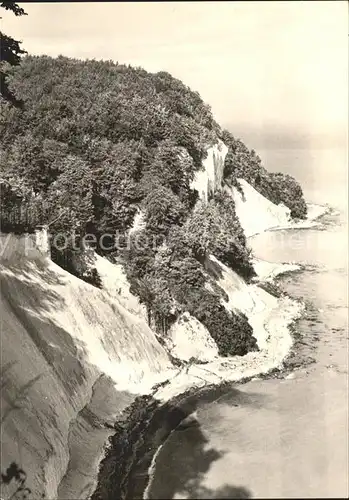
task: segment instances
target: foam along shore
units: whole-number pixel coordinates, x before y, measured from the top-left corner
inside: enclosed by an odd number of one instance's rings
[[[221,358],[217,356],[214,360],[204,365],[194,364],[181,369],[170,381],[168,385],[161,388],[154,394],[155,398],[164,402],[188,390],[200,390],[206,386],[228,382],[236,382],[266,373],[275,368],[281,367],[283,361],[289,353],[293,344],[293,340],[289,327],[291,323],[301,316],[304,308],[303,304],[288,297],[275,298],[255,284],[247,285],[236,274],[213,257],[210,258],[221,267],[222,277],[218,283],[228,293],[229,301],[225,304],[228,309],[232,304],[245,312],[253,329],[260,351],[249,353],[242,357]],[[298,265],[280,264],[273,264],[269,262],[259,260],[256,269],[259,279],[264,281],[275,278],[279,274],[299,269]],[[156,462],[157,457],[164,443],[157,450],[153,457],[148,473],[149,481],[143,495],[143,499],[148,499],[152,480],[155,474]],[[209,351],[205,358],[211,357]],[[216,354],[213,350],[212,355]]]
[[[166,401],[193,386],[202,387],[207,384],[216,384],[225,381],[236,381],[266,373],[281,366],[283,361],[290,352],[293,342],[289,327],[302,313],[305,305],[286,296],[276,298],[259,287],[256,282],[270,282],[283,273],[299,271],[302,267],[295,263],[274,263],[255,258],[253,262],[257,278],[254,283],[249,285],[235,272],[211,256],[210,260],[221,268],[222,277],[216,282],[226,293],[230,299],[221,303],[229,310],[236,310],[245,313],[252,327],[260,351],[246,354],[242,357],[219,357],[217,347],[203,325],[198,329],[194,319],[187,314],[185,318],[180,317],[173,326],[166,342],[167,349],[174,355],[187,362],[191,358],[196,358],[207,363],[205,365],[193,363],[180,370],[171,380],[167,386],[159,390],[154,396]],[[245,203],[243,207],[237,203],[237,213],[241,221],[245,233],[251,237],[259,233],[271,230],[310,228],[318,224],[317,220],[329,210],[327,206],[308,204],[308,216],[306,220],[292,223],[284,207],[275,205],[261,195],[251,186],[242,179],[244,197],[236,190],[229,188],[233,197]],[[259,229],[255,223],[256,218],[247,216],[255,213],[258,204],[260,208]],[[198,337],[192,333],[198,331]],[[262,214],[268,214],[264,219]]]
[[[302,267],[300,265],[293,263],[274,263],[263,260],[257,258],[253,258],[253,265],[257,275],[259,281],[270,282],[274,280],[277,276],[291,272],[299,271]]]
[[[218,358],[204,365],[193,364],[179,371],[176,376],[172,378],[169,384],[159,389],[153,396],[160,400],[166,401],[189,389],[200,389],[208,385],[229,382],[236,382],[267,373],[273,369],[281,367],[283,361],[291,351],[293,340],[289,326],[301,316],[304,310],[304,304],[298,301],[293,300],[286,296],[276,298],[266,292],[255,284],[247,285],[238,275],[211,256],[221,267],[223,273],[219,283],[228,294],[229,300],[225,307],[233,306],[237,307],[247,315],[253,329],[260,351],[246,354],[242,357]],[[267,224],[264,220],[258,231],[256,227],[252,231],[247,221],[243,219],[244,233],[250,236],[269,230],[284,229],[309,228],[316,226],[318,219],[328,211],[330,207],[308,203],[308,215],[306,221],[296,222],[288,221],[274,226],[275,218],[271,217]],[[281,274],[300,270],[302,266],[292,263],[274,263],[254,258],[253,263],[259,281],[271,281]],[[149,481],[143,495],[143,499],[148,499],[152,479],[155,473],[156,459],[163,445],[163,443],[155,453],[148,471]],[[215,357],[215,352],[211,350],[211,356]],[[267,206],[269,201],[264,199]],[[207,352],[206,357],[211,357]]]
[[[229,299],[239,305],[240,310],[245,306],[245,312],[253,329],[260,351],[256,352],[251,352],[241,357],[218,357],[212,361],[205,364],[192,364],[180,369],[167,385],[159,389],[153,396],[159,400],[166,401],[193,387],[201,388],[208,384],[218,384],[224,382],[232,382],[266,373],[275,368],[280,367],[285,357],[289,354],[293,341],[289,328],[290,324],[301,315],[304,308],[303,304],[287,297],[275,298],[255,284],[246,286],[246,290],[237,290],[235,294],[230,295]],[[226,268],[223,272],[227,281],[231,279],[229,275],[230,270]]]
[[[19,396],[30,387],[29,407],[12,408],[10,399],[2,406],[8,414],[11,410],[11,418],[3,422],[3,463],[20,462],[27,473],[32,491],[38,498],[44,492],[46,497],[77,498],[94,490],[100,461],[104,454],[107,438],[112,432],[103,422],[113,423],[139,394],[151,394],[160,401],[165,401],[190,389],[254,376],[279,366],[293,345],[288,325],[301,314],[302,305],[285,297],[277,299],[254,284],[248,285],[233,271],[216,260],[215,264],[221,267],[219,285],[225,290],[229,298],[223,305],[229,309],[238,308],[248,316],[260,349],[243,357],[220,358],[213,343],[207,341],[199,355],[209,354],[206,365],[189,363],[182,368],[173,366],[167,353],[147,324],[143,307],[132,294],[122,267],[98,256],[94,263],[104,285],[100,290],[68,273],[51,261],[47,232],[45,228],[33,235],[0,234],[1,317],[4,327],[2,346],[11,384],[1,392]],[[291,268],[283,265],[258,262],[257,272],[263,281]],[[253,196],[244,207],[245,211],[254,211]],[[263,223],[263,230],[276,225],[276,218],[268,218],[269,227]],[[31,441],[20,431],[31,426]],[[197,329],[194,324],[192,344],[198,344]],[[244,226],[246,234],[251,234],[251,228]],[[277,206],[269,207],[276,213]],[[204,328],[199,332],[204,339]],[[92,411],[95,420],[89,419]]]

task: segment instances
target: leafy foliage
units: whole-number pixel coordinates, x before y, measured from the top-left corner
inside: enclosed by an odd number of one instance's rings
[[[272,201],[277,204],[281,202],[291,210],[291,217],[298,219],[305,219],[307,212],[307,208],[301,187],[297,181],[290,175],[282,173],[268,173],[268,175],[260,178],[260,188],[264,195]]]
[[[21,43],[20,41],[16,40],[0,31],[0,93],[1,97],[15,105],[20,106],[22,101],[17,100],[8,87],[6,79],[7,73],[7,69],[9,65],[19,65],[22,55],[28,53],[20,47]],[[24,9],[18,6],[15,2],[7,0],[1,3],[0,6],[6,10],[11,11],[17,16],[21,16],[26,15]]]
[[[301,187],[297,181],[290,175],[281,173],[269,173],[262,165],[261,160],[254,150],[249,150],[243,142],[239,139],[235,139],[231,133],[225,130],[222,135],[224,141],[229,148],[225,161],[224,172],[224,177],[237,187],[239,187],[237,179],[242,178],[251,184],[256,190],[276,204],[282,203],[290,209],[292,218],[306,219],[307,208]]]
[[[228,194],[223,191],[217,191],[212,199],[206,204],[199,205],[189,216],[184,226],[184,230],[186,235],[186,240],[196,258],[201,261],[204,262],[208,254],[212,254],[238,272],[246,278],[250,278],[255,275],[251,260],[250,251],[247,247],[246,239],[239,220],[237,217],[233,200]]]
[[[2,103],[0,129],[3,138],[1,154],[3,162],[2,177],[12,185],[18,185],[34,193],[48,192],[52,212],[59,211],[67,200],[74,206],[74,199],[91,196],[79,185],[87,185],[94,179],[94,213],[96,230],[105,231],[106,227],[125,231],[131,225],[137,205],[148,195],[155,183],[172,191],[187,208],[192,204],[192,194],[189,187],[195,170],[200,167],[208,145],[216,140],[211,112],[198,95],[167,74],[152,75],[141,69],[100,61],[79,61],[60,57],[56,59],[44,57],[26,57],[19,67],[9,69],[7,82],[13,93],[25,103],[22,112]],[[83,223],[91,222],[92,215],[85,212]],[[71,185],[78,189],[71,200]],[[172,98],[176,100],[178,108],[173,112]]]
[[[245,235],[235,210],[235,205],[232,198],[224,191],[218,191],[215,195],[214,200],[218,208],[220,214],[221,234],[221,238],[217,239],[215,247],[212,252],[217,258],[247,279],[252,278],[255,274],[251,258],[251,251],[248,247]]]
[[[5,229],[32,230],[39,224],[49,224],[52,237],[65,244],[53,247],[52,257],[56,263],[89,282],[101,286],[96,271],[81,264],[79,273],[76,265],[82,250],[81,240],[84,234],[90,233],[99,238],[107,233],[111,243],[120,238],[124,248],[117,251],[124,262],[132,290],[147,307],[149,322],[164,334],[181,312],[187,311],[204,323],[217,343],[221,354],[243,354],[256,347],[247,317],[228,312],[221,304],[221,296],[216,289],[209,291],[205,286],[207,279],[203,264],[207,255],[211,253],[249,279],[254,273],[244,234],[235,212],[233,200],[223,191],[216,193],[205,206],[197,202],[197,195],[190,187],[196,171],[201,168],[208,148],[222,136],[220,128],[213,119],[211,111],[198,95],[166,72],[151,74],[140,68],[134,68],[109,61],[81,61],[63,57],[31,56],[24,58],[20,65],[9,68],[6,81],[12,93],[24,103],[21,110],[2,100],[0,112],[1,153],[2,163],[0,180],[5,189],[5,203],[2,207],[1,222],[6,222]],[[144,213],[145,228],[131,235],[127,245],[128,232],[139,209]],[[231,176],[235,167],[234,158],[227,158],[226,169]],[[245,159],[239,156],[243,165],[250,163],[250,154],[247,150]],[[108,253],[100,244],[96,250],[100,253]],[[256,172],[260,168],[256,157]]]
[[[245,316],[227,312],[220,302],[220,294],[208,291],[205,286],[207,279],[204,273],[204,269],[199,260],[203,258],[202,250],[208,251],[214,244],[214,239],[210,237],[209,230],[198,247],[194,246],[195,238],[188,234],[186,227],[175,226],[171,227],[167,240],[167,245],[154,249],[153,240],[149,231],[145,230],[138,234],[136,243],[131,237],[130,248],[126,250],[125,260],[128,278],[132,285],[131,290],[138,294],[141,301],[147,306],[149,322],[165,334],[170,326],[180,313],[187,311],[204,324],[216,342],[221,355],[242,355],[256,348],[256,341],[252,334],[252,329]],[[201,231],[197,230],[198,236]]]

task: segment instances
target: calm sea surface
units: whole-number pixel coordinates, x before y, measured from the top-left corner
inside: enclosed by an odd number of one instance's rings
[[[315,363],[294,371],[293,378],[283,379],[256,380],[232,389],[212,402],[203,401],[198,407],[199,426],[175,431],[161,449],[157,459],[155,475],[150,488],[150,498],[267,498],[348,497],[348,285],[347,156],[345,151],[338,150],[309,152],[304,150],[261,151],[262,158],[269,170],[289,172],[301,182],[307,201],[331,205],[335,210],[323,218],[321,227],[304,230],[291,230],[265,233],[252,239],[250,243],[258,257],[275,262],[297,261],[305,265],[305,271],[284,277],[281,281],[282,287],[293,296],[298,297],[310,304],[315,312],[299,322],[305,353],[315,359]]]

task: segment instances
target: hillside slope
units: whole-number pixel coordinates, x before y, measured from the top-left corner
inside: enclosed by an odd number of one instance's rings
[[[227,146],[219,139],[217,143],[207,150],[207,155],[203,162],[203,169],[196,172],[190,188],[197,191],[200,199],[206,202],[208,201],[210,195],[221,188],[222,186],[224,175],[224,166],[225,160],[228,150]]]
[[[114,422],[139,394],[148,394],[157,382],[171,380],[156,393],[163,400],[192,386],[236,379],[278,366],[292,343],[287,326],[301,307],[288,300],[279,301],[250,282],[256,273],[246,237],[261,231],[289,223],[289,215],[306,217],[301,188],[287,177],[269,176],[261,167],[258,158],[216,124],[209,106],[193,91],[166,72],[149,73],[142,69],[104,61],[80,61],[64,57],[30,56],[8,72],[9,89],[24,103],[20,109],[0,100],[1,168],[0,174],[1,274],[1,329],[4,364],[2,376],[3,468],[16,461],[26,472],[33,497],[87,498],[94,489],[98,465]],[[190,363],[175,369],[163,345],[176,357]],[[83,242],[87,234],[98,242],[92,248]],[[50,243],[46,233],[36,229],[50,226]],[[291,209],[281,205],[283,191]]]
[[[2,119],[0,123],[2,167],[0,177],[3,203],[0,212],[0,222],[4,232],[31,232],[40,225],[49,225],[54,244],[51,249],[52,260],[67,271],[92,284],[114,287],[108,280],[108,264],[97,257],[95,268],[85,271],[81,257],[85,235],[94,238],[96,254],[123,264],[130,291],[137,297],[132,310],[149,322],[159,335],[164,335],[183,313],[187,312],[204,326],[215,341],[220,355],[243,355],[257,347],[246,315],[225,310],[214,287],[207,288],[202,261],[210,253],[248,280],[255,275],[246,239],[243,227],[259,219],[261,213],[270,211],[270,217],[264,214],[265,224],[258,227],[262,230],[276,224],[287,215],[282,206],[267,201],[263,194],[278,204],[283,199],[282,193],[287,192],[285,204],[291,205],[290,214],[305,216],[301,187],[289,177],[269,175],[256,155],[218,125],[214,119],[210,108],[197,93],[166,72],[150,73],[142,69],[106,61],[81,61],[64,57],[28,56],[8,72],[9,89],[24,103],[19,110],[0,100]],[[242,206],[240,196],[245,188],[248,206]],[[232,185],[232,193],[223,188],[226,182]],[[128,292],[119,301],[129,301]],[[237,172],[246,180],[239,183]]]
[[[276,205],[262,195],[246,181],[240,178],[238,179],[242,192],[235,187],[231,187],[225,186],[225,189],[230,193],[234,200],[237,214],[245,233],[246,238],[272,228],[289,224],[291,219],[290,214],[290,210],[283,204]]]
[[[221,303],[229,311],[245,312],[262,351],[241,357],[219,358],[214,341],[201,323],[187,315],[184,329],[180,318],[169,333],[173,343],[167,343],[174,354],[188,361],[188,354],[208,363],[203,367],[194,363],[185,370],[174,370],[165,351],[147,325],[142,307],[129,290],[129,285],[121,267],[96,256],[103,285],[110,293],[87,284],[63,270],[49,259],[47,237],[43,231],[34,236],[20,237],[9,234],[1,236],[1,326],[4,366],[2,380],[3,463],[18,462],[28,474],[28,484],[35,497],[44,492],[48,498],[86,498],[95,488],[98,466],[108,437],[112,432],[105,424],[112,425],[117,418],[134,400],[136,395],[148,393],[155,383],[170,378],[171,382],[155,396],[161,399],[167,399],[191,387],[227,380],[234,380],[268,370],[278,365],[287,353],[292,342],[287,327],[292,318],[299,313],[299,306],[286,299],[279,301],[255,285],[248,285],[239,275],[211,255],[204,266],[228,298]],[[272,274],[276,267],[269,264],[267,275]],[[31,243],[34,238],[39,248]]]
[[[86,498],[93,489],[99,459],[110,431],[104,424],[113,424],[117,416],[134,398],[136,394],[147,393],[153,384],[169,375],[171,368],[168,356],[144,321],[127,311],[116,299],[62,270],[31,244],[29,256],[24,251],[28,244],[25,237],[1,235],[2,250],[1,267],[1,337],[3,366],[1,398],[2,408],[2,468],[14,461],[19,464],[28,474],[27,486],[31,488],[33,497],[38,498],[43,493],[49,498]]]

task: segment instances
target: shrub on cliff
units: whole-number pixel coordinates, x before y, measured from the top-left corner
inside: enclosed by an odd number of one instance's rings
[[[183,226],[186,236],[186,240],[196,257],[203,262],[208,254],[212,254],[224,263],[234,269],[247,279],[255,275],[251,259],[251,255],[250,251],[247,247],[246,239],[239,220],[236,214],[234,202],[230,195],[222,191],[217,191],[214,196],[207,204],[203,204],[199,206],[192,212]]]
[[[302,219],[306,218],[307,212],[307,207],[300,184],[290,175],[282,173],[270,173],[266,176],[262,176],[260,183],[260,191],[274,203],[276,204],[283,203],[291,210],[291,217],[298,219]]]
[[[148,309],[149,320],[164,332],[178,314],[188,308],[196,317],[200,317],[218,343],[222,354],[246,353],[251,346],[251,329],[246,318],[230,314],[220,305],[220,297],[205,290],[205,278],[202,262],[206,252],[211,252],[246,276],[251,275],[252,269],[244,235],[235,213],[233,203],[222,194],[205,206],[192,210],[196,201],[195,193],[189,188],[196,171],[201,168],[208,147],[217,142],[221,129],[213,119],[211,111],[198,95],[166,72],[151,74],[144,70],[107,61],[80,61],[63,57],[32,56],[24,58],[18,67],[9,69],[7,79],[10,90],[23,104],[20,110],[0,101],[0,120],[2,176],[10,187],[19,186],[27,194],[19,198],[20,211],[26,211],[30,199],[45,200],[45,208],[38,217],[33,213],[31,225],[49,223],[53,236],[74,231],[78,239],[88,232],[98,237],[106,233],[126,235],[139,208],[144,212],[146,228],[131,239],[130,246],[121,251],[132,288]],[[69,236],[67,248],[52,251],[53,260],[74,274],[74,258],[73,237]],[[98,275],[82,273],[81,278],[99,285]],[[166,237],[168,250],[159,247],[158,237]],[[207,305],[206,312],[197,297]],[[97,248],[100,253],[108,251]]]
[[[169,189],[162,186],[157,186],[145,197],[143,204],[146,214],[146,223],[147,229],[154,233],[158,233],[167,234],[171,226],[176,225],[181,225],[184,221],[186,213],[184,205],[180,201],[178,197]]]
[[[262,165],[261,160],[254,150],[249,150],[246,146],[240,139],[236,139],[230,132],[224,130],[222,137],[229,149],[225,159],[224,172],[224,178],[239,189],[237,178],[243,178],[248,182],[261,194],[274,203],[278,204],[282,203],[290,209],[291,213],[291,217],[303,219],[307,216],[307,208],[301,187],[297,181],[290,175],[281,173],[269,173]]]
[[[219,210],[223,237],[221,245],[219,239],[213,253],[217,258],[230,267],[235,270],[246,279],[250,279],[256,274],[253,267],[251,256],[251,251],[248,247],[246,238],[242,227],[236,213],[234,202],[230,195],[223,191],[217,191],[214,197],[214,201]]]
[[[244,314],[237,314],[232,312],[228,312],[220,302],[219,297],[204,288],[199,288],[195,287],[188,290],[183,300],[187,309],[191,315],[195,317],[204,324],[217,344],[221,356],[237,355],[241,356],[246,354],[251,351],[258,350],[257,342],[253,334],[252,328]]]
[[[252,350],[256,349],[256,341],[246,316],[228,312],[221,304],[221,295],[206,290],[206,279],[203,267],[195,257],[195,249],[183,228],[174,226],[167,240],[167,246],[163,246],[154,250],[152,234],[148,230],[144,230],[138,234],[136,245],[136,237],[131,238],[129,248],[125,250],[126,254],[125,262],[128,279],[131,283],[131,290],[139,296],[142,303],[146,305],[149,323],[156,326],[158,330],[165,334],[171,325],[182,312],[187,311],[204,324],[217,344],[220,355],[243,355]]]

